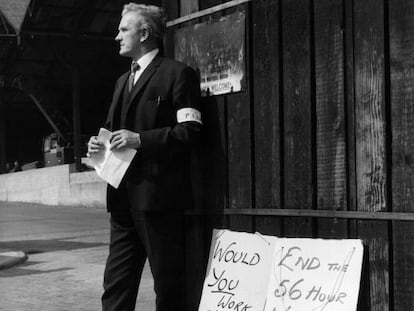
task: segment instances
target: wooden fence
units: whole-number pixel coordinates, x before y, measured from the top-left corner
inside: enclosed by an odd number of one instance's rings
[[[197,210],[188,214],[187,248],[189,305],[197,306],[205,270],[212,226],[288,237],[359,238],[364,240],[365,250],[359,304],[359,310],[414,310],[414,226],[413,222],[414,194],[414,1],[400,0],[252,0],[241,4],[247,11],[246,43],[247,91],[228,95],[210,97],[203,102],[204,135],[196,163],[203,173],[197,176]],[[163,0],[171,21],[218,5],[235,3],[215,0]],[[183,23],[170,23],[167,53],[172,52],[171,33]],[[223,16],[229,9],[218,10],[210,16]],[[185,23],[201,22],[207,17],[199,17]]]

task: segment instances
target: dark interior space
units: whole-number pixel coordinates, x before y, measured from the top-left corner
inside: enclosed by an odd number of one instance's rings
[[[3,163],[18,161],[23,164],[42,160],[42,139],[56,131],[49,121],[51,120],[66,139],[65,145],[74,146],[74,126],[78,126],[82,145],[89,135],[96,133],[103,124],[111,98],[114,85],[117,77],[129,67],[128,60],[119,57],[117,44],[114,39],[123,5],[129,1],[82,1],[76,0],[60,2],[51,0],[24,0],[2,4],[0,24],[0,100],[3,106],[2,112],[5,125],[2,130],[5,142],[2,147],[4,156]],[[74,121],[75,100],[78,108],[75,113],[79,116],[79,122]],[[35,98],[45,113],[41,112],[31,97]],[[153,0],[146,2],[157,4]],[[73,94],[79,94],[76,100]]]

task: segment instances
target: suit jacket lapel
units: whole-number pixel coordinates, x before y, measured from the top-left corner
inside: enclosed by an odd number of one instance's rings
[[[129,76],[130,72],[129,71],[125,73],[119,78],[118,83],[114,91],[113,99],[110,108],[108,115],[108,120],[112,128],[113,124],[114,113],[117,107],[120,103],[120,97],[124,88],[126,82]]]
[[[157,55],[151,63],[147,67],[139,78],[137,82],[132,89],[132,90],[128,98],[127,107],[127,113],[132,102],[149,80],[156,71],[162,60],[162,57]]]

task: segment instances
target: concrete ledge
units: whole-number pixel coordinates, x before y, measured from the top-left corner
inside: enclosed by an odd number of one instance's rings
[[[71,165],[60,165],[58,166],[36,169],[0,175],[0,201],[35,203],[49,205],[73,206],[92,207],[105,208],[106,204],[106,183],[100,179],[94,171],[71,173]]]
[[[0,250],[0,270],[9,268],[15,265],[25,262],[28,258],[28,257],[24,252],[18,251],[4,251]]]

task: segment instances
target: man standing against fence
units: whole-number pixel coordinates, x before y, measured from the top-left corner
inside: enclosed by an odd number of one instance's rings
[[[124,6],[116,40],[120,45],[120,55],[132,59],[131,69],[117,80],[105,127],[112,131],[111,142],[111,149],[135,148],[137,152],[118,189],[108,186],[107,197],[107,207],[111,215],[110,247],[104,275],[104,293],[102,297],[103,311],[134,310],[140,280],[145,261],[148,257],[153,276],[157,311],[167,311],[184,310],[184,210],[190,207],[192,203],[189,169],[191,146],[198,139],[202,122],[199,106],[200,89],[197,76],[190,67],[162,56],[162,44],[165,31],[165,19],[161,7],[131,3]],[[97,137],[93,135],[88,142],[88,155],[100,152],[104,147]]]

